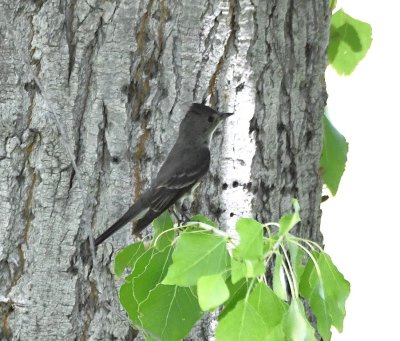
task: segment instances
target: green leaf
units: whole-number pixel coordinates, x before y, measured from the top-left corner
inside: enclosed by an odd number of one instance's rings
[[[300,300],[296,299],[292,299],[289,309],[285,317],[284,324],[284,331],[287,338],[292,341],[312,341],[317,340],[315,336],[314,329],[310,324],[307,319],[305,313],[304,308]]]
[[[232,282],[235,283],[243,278],[250,278],[257,277],[264,274],[265,270],[264,260],[263,256],[264,252],[263,229],[263,225],[253,219],[247,218],[240,218],[235,226],[240,238],[239,244],[233,251],[233,257],[231,260],[231,274]]]
[[[334,127],[325,114],[323,115],[323,127],[324,131],[323,142],[323,146],[320,163],[321,174],[324,182],[332,194],[332,195],[336,195],[342,175],[344,171],[347,159],[348,145],[343,135]]]
[[[316,283],[314,287],[310,292],[310,297],[307,297],[312,310],[317,319],[317,328],[324,341],[329,341],[331,338],[331,332],[332,320],[330,316],[328,303],[324,298],[324,291],[320,283]]]
[[[172,255],[173,263],[170,267],[167,275],[162,284],[170,284],[182,286],[189,286],[196,285],[199,278],[203,276],[211,275],[225,272],[229,266],[229,255],[226,249],[226,239],[208,232],[186,232],[182,233],[177,241],[175,250]]]
[[[284,316],[288,310],[288,305],[277,297],[274,293],[264,282],[259,282],[255,287],[253,291],[249,297],[249,303],[258,309],[260,315],[264,317],[266,321],[263,322],[268,326],[268,329],[282,323]]]
[[[203,313],[200,308],[197,298],[191,288],[166,285],[159,284],[149,293],[148,297],[140,306],[141,317],[140,320],[146,332],[150,334],[153,338],[170,341],[181,340],[188,334],[196,322],[201,318]]]
[[[331,16],[330,39],[328,50],[328,56],[329,62],[339,74],[344,74],[349,75],[355,68],[359,62],[363,59],[371,45],[372,39],[372,29],[369,24],[355,19],[350,16],[341,9]]]
[[[145,248],[143,242],[140,242],[129,245],[118,253],[115,257],[114,266],[114,271],[116,276],[120,277],[123,273],[126,268],[133,268],[136,261],[145,251]]]
[[[282,255],[278,253],[276,256],[273,275],[273,290],[276,295],[283,300],[286,301],[288,300],[286,283],[286,279],[283,267],[283,262]]]
[[[264,256],[263,225],[254,219],[246,218],[240,218],[236,224],[236,230],[240,236],[239,244],[233,251],[233,256],[231,259],[231,273],[232,283],[236,283],[243,278],[251,278],[263,275],[265,271]]]
[[[266,284],[261,282],[257,284],[252,293],[245,299],[238,302],[235,307],[220,320],[216,330],[216,337],[217,341],[235,341],[250,340],[254,341],[263,340],[283,340],[283,331],[281,327],[282,320],[287,310],[287,305],[281,301]]]
[[[306,266],[301,279],[300,286],[300,292],[303,297],[307,299],[310,305],[313,312],[317,319],[317,328],[324,341],[327,341],[331,339],[331,332],[332,320],[330,316],[329,311],[328,305],[324,298],[325,296],[323,289],[319,280],[315,265],[310,258]],[[313,253],[314,258],[318,259],[318,252]],[[308,281],[313,277],[312,284]],[[314,276],[316,276],[317,281],[314,281]]]
[[[335,326],[337,330],[342,331],[343,327],[343,321],[346,313],[345,308],[345,304],[350,292],[350,284],[338,270],[327,253],[321,252],[320,254],[314,253],[321,275],[320,279],[314,264],[310,258],[300,282],[300,294],[309,301],[311,308],[317,319],[317,325],[319,333],[328,341],[330,337],[330,325]]]
[[[297,223],[301,221],[299,213],[300,207],[298,202],[296,199],[292,199],[292,204],[295,211],[294,213],[287,214],[282,216],[279,221],[279,227],[280,225],[278,236],[282,236],[288,233]]]
[[[125,282],[120,289],[120,301],[125,310],[127,311],[130,318],[136,325],[140,325],[140,319],[141,313],[139,307],[140,304],[147,299],[149,292],[159,284],[166,274],[166,272],[171,261],[172,248],[167,248],[161,251],[160,251],[153,247],[145,251],[137,260],[131,274],[126,278]]]
[[[154,238],[153,238],[155,245],[158,249],[162,249],[172,244],[175,237],[175,232],[173,229],[174,226],[173,221],[168,211],[167,210],[154,220],[152,224],[154,232]]]
[[[200,306],[203,311],[212,310],[225,302],[229,297],[229,290],[222,275],[220,274],[213,275],[200,277],[197,283],[197,293],[199,301]]]
[[[249,260],[251,259],[240,260],[234,259],[236,258],[231,258],[231,275],[232,283],[235,283],[244,278],[254,278],[262,275],[266,272],[264,261],[263,259]]]
[[[296,244],[292,242],[291,242],[289,243],[288,244],[288,248],[290,256],[293,271],[294,271],[296,282],[298,285],[300,282],[300,280],[304,271],[305,265],[304,261],[305,257],[305,251]]]
[[[236,224],[236,229],[239,235],[240,239],[239,245],[234,249],[233,253],[235,258],[240,259],[261,259],[263,256],[263,225],[253,219],[247,218],[240,218]]]
[[[138,315],[138,306],[134,300],[133,295],[133,291],[132,284],[128,282],[126,282],[120,287],[119,294],[119,299],[121,304],[125,310],[128,314],[129,318],[134,324],[134,325],[138,325],[139,324]]]
[[[138,260],[137,264],[137,268],[132,279],[132,282],[134,297],[139,304],[147,298],[149,291],[158,285],[163,279],[167,273],[168,268],[172,262],[172,258],[171,257],[173,248],[169,247],[160,251],[153,248],[153,251],[149,258],[145,257]]]
[[[200,222],[209,225],[213,227],[217,227],[217,224],[212,221],[208,218],[202,215],[198,214],[199,215],[194,215],[191,219],[191,221],[196,222]]]
[[[232,281],[228,279],[226,283],[229,290],[229,299],[225,302],[224,307],[218,318],[220,319],[224,316],[235,307],[235,306],[240,300],[244,299],[246,295],[248,290],[250,290],[249,286],[249,282],[243,279],[234,283],[232,283]]]

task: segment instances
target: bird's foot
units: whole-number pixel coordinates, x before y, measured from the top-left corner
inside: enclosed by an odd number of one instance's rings
[[[178,223],[178,226],[181,226],[185,224],[191,220],[191,218],[185,213],[189,210],[185,207],[187,206],[182,205],[182,210],[181,208],[180,216],[177,214],[173,208],[170,208],[170,212],[173,214],[176,219]]]

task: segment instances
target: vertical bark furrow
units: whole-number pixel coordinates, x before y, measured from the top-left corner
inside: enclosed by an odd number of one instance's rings
[[[264,221],[276,221],[280,215],[290,210],[290,197],[297,197],[301,203],[303,220],[299,234],[321,241],[321,235],[317,233],[319,226],[319,198],[321,191],[321,184],[318,174],[321,140],[321,127],[320,122],[326,99],[326,95],[323,85],[316,89],[316,80],[323,79],[326,65],[326,50],[328,25],[321,25],[328,12],[327,4],[312,2],[298,2],[288,1],[266,7],[268,22],[261,24],[265,20],[258,15],[258,27],[267,26],[266,35],[267,46],[273,46],[268,61],[264,61],[268,68],[263,69],[256,83],[259,84],[260,91],[258,95],[259,109],[255,114],[257,149],[252,168],[254,183],[259,185],[253,204],[254,209]],[[278,135],[267,133],[272,129],[277,129]],[[318,42],[324,41],[325,46],[321,46]],[[277,138],[272,140],[267,135]],[[253,62],[256,69],[258,63]]]

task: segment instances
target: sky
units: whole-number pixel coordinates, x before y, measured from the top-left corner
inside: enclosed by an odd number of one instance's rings
[[[332,68],[328,67],[326,78],[329,97],[328,102],[329,117],[338,130],[344,135],[349,143],[348,163],[336,197],[330,199],[322,205],[323,214],[321,227],[325,238],[325,248],[339,269],[351,284],[351,293],[346,305],[347,315],[344,322],[344,329],[342,333],[333,332],[332,341],[400,340],[400,298],[397,290],[400,290],[400,231],[400,224],[396,217],[397,212],[400,208],[398,197],[400,190],[399,151],[400,123],[398,102],[400,98],[399,35],[400,31],[398,21],[400,6],[396,1],[383,0],[379,2],[355,0],[338,1],[337,9],[343,8],[346,13],[357,19],[371,24],[373,33],[372,46],[364,59],[350,76],[338,76]]]

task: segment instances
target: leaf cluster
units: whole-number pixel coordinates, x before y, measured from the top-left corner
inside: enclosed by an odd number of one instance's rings
[[[154,221],[156,233],[153,243],[147,246],[142,242],[132,244],[118,253],[115,259],[115,273],[119,276],[123,275],[125,269],[130,269],[120,290],[120,301],[135,328],[142,330],[148,340],[180,340],[187,335],[198,320],[208,311],[219,311],[216,340],[315,340],[318,334],[325,340],[331,340],[331,325],[341,331],[345,314],[345,302],[349,294],[350,286],[325,252],[317,245],[311,241],[300,239],[289,233],[300,220],[298,202],[293,200],[294,212],[284,215],[278,223],[262,224],[250,218],[240,218],[236,225],[236,235],[229,235],[217,229],[214,223],[202,216],[196,216],[183,229],[174,226],[167,212]],[[304,300],[308,302],[317,320],[316,331],[308,320],[303,305]],[[273,267],[272,286],[268,286],[265,274],[267,267]],[[273,225],[279,228],[274,233],[270,233]]]

